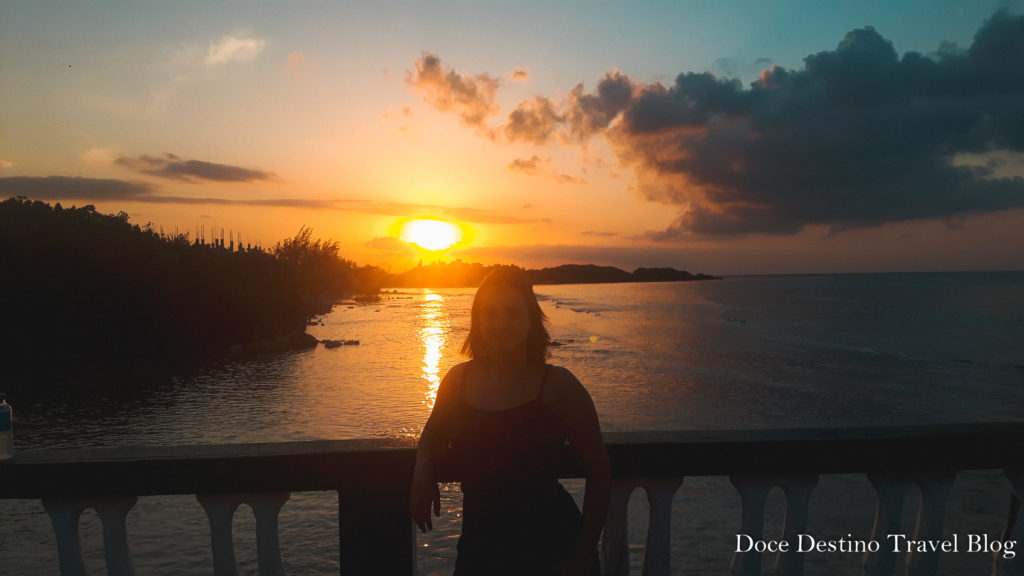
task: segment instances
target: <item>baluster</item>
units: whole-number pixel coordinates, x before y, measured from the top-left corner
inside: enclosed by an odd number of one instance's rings
[[[917,540],[941,540],[949,490],[956,473],[941,473],[941,474],[918,477],[916,481],[920,489],[920,501],[915,538]],[[939,553],[931,551],[925,552],[912,551],[908,560],[908,576],[931,576],[937,573]]]
[[[684,480],[680,478],[648,478],[638,482],[646,490],[649,506],[649,522],[645,550],[644,562],[642,574],[646,576],[671,575],[671,520],[673,497]]]
[[[208,517],[211,532],[211,547],[213,559],[215,576],[238,576],[238,571],[233,542],[232,523],[233,516],[241,501],[234,495],[221,495],[197,494],[196,498],[203,507]]]
[[[95,501],[93,506],[102,521],[104,538],[104,544],[107,567],[109,576],[134,576],[134,571],[130,556],[127,538],[126,518],[128,513],[137,502],[137,497],[124,497],[126,498],[107,499]]]
[[[783,540],[794,546],[798,543],[799,534],[806,533],[808,518],[810,495],[818,482],[818,475],[786,477],[780,484],[786,497],[786,510],[783,531]],[[801,576],[803,572],[803,555],[792,549],[788,552],[779,552],[776,558],[775,568],[777,573],[783,576]]]
[[[232,524],[234,514],[240,504],[248,504],[253,510],[256,521],[258,570],[261,576],[283,576],[284,572],[279,543],[278,526],[279,511],[290,496],[287,492],[277,493],[233,494],[217,495],[204,494],[195,496],[207,513],[211,528],[211,544],[213,556],[215,576],[237,576],[238,569],[234,551]]]
[[[628,521],[627,516],[629,499],[636,484],[634,479],[628,478],[612,478],[611,483],[609,507],[602,539],[602,547],[604,554],[604,575],[609,576],[628,576],[629,571],[628,532],[627,534]]]
[[[278,518],[280,510],[289,497],[289,493],[279,493],[257,494],[247,496],[246,502],[252,507],[256,521],[257,539],[257,553],[260,576],[284,576],[284,572],[279,543]]]
[[[1024,468],[1006,469],[1005,474],[1012,486],[1012,492],[1008,512],[1007,525],[1002,536],[1003,541],[1014,541],[1018,547],[1024,539],[1024,520],[1021,516],[1021,502],[1024,497]],[[992,574],[996,576],[1024,576],[1024,560],[1021,556],[1024,551],[1015,548],[1013,558],[1004,558],[1002,550],[993,552],[994,562]]]
[[[61,576],[86,576],[87,574],[82,554],[79,533],[79,523],[80,517],[86,506],[82,500],[43,499],[42,503],[49,515],[56,535]]]
[[[742,517],[740,534],[744,534],[755,540],[763,540],[764,509],[766,497],[773,485],[767,478],[746,476],[730,476],[730,480],[739,492],[742,502]],[[758,576],[761,571],[761,553],[753,550],[748,552],[735,552],[732,564],[732,575],[737,576]]]
[[[880,547],[878,551],[865,553],[863,563],[863,571],[866,576],[893,576],[897,555],[887,537],[891,534],[902,533],[901,528],[903,501],[909,485],[907,478],[901,475],[869,474],[868,479],[874,487],[878,498],[875,520],[871,539],[879,543]]]
[[[87,574],[81,549],[79,524],[82,512],[89,507],[95,509],[102,523],[103,531],[105,556],[108,574],[112,576],[134,576],[134,571],[130,556],[127,538],[126,519],[128,513],[137,501],[137,497],[106,499],[43,499],[42,504],[49,514],[56,534],[60,567],[62,576],[83,576]]]

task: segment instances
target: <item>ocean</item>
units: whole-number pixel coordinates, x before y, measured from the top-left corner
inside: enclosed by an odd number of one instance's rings
[[[705,282],[536,286],[554,341],[551,362],[571,369],[590,391],[605,431],[869,426],[1021,420],[1024,405],[1024,272],[733,277]],[[473,289],[387,291],[378,303],[342,303],[307,328],[318,339],[358,340],[360,344],[222,362],[174,380],[125,382],[115,394],[29,397],[14,405],[17,448],[260,442],[328,438],[416,436],[428,416],[439,381],[450,367],[462,360],[458,352],[468,328]],[[129,516],[129,542],[138,574],[209,574],[212,566],[205,515],[193,497],[144,497]],[[676,499],[673,558],[679,573],[728,573],[729,547],[739,525],[738,500],[725,478],[688,478]],[[281,536],[285,566],[289,574],[337,574],[337,495],[296,493],[282,511]],[[56,574],[57,554],[48,518],[38,502],[0,501],[0,552],[4,573],[31,575]],[[822,479],[811,520],[840,536],[852,530],[868,537],[875,504],[864,479],[844,477]],[[1004,511],[1006,491],[998,474],[971,473],[970,492],[951,498],[950,523],[988,530]],[[436,530],[418,541],[420,574],[447,574],[458,535],[458,485],[444,486],[445,513]],[[242,573],[256,573],[252,513],[242,508],[235,526],[237,553]],[[83,522],[83,543],[91,571],[104,572],[99,522],[90,511]],[[634,505],[632,540],[638,553],[646,512]],[[857,518],[836,516],[859,493]],[[957,500],[965,509],[984,508],[968,519]],[[852,574],[859,559],[849,558]]]

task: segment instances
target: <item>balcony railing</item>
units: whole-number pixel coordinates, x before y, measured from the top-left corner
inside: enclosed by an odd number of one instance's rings
[[[125,518],[139,496],[195,494],[209,518],[214,572],[217,576],[237,574],[231,527],[234,510],[244,502],[252,506],[256,522],[259,574],[284,574],[277,534],[278,513],[292,491],[337,491],[341,574],[415,574],[415,534],[407,512],[407,496],[414,460],[413,439],[377,439],[259,444],[140,447],[24,451],[0,466],[0,498],[40,499],[51,516],[63,576],[86,574],[77,530],[82,510],[94,508],[102,521],[108,574],[133,575]],[[768,537],[794,542],[806,531],[809,504],[820,474],[867,474],[878,495],[872,541],[882,542],[898,531],[907,487],[918,485],[921,495],[915,540],[941,540],[949,486],[957,472],[974,469],[1003,469],[1018,500],[1024,493],[1024,422],[899,427],[610,433],[605,436],[613,472],[612,499],[602,543],[605,575],[628,575],[627,508],[631,491],[643,486],[650,502],[648,535],[644,552],[644,574],[670,574],[670,526],[673,496],[686,476],[728,476],[742,499],[739,533],[757,540],[765,536],[765,500],[770,489],[780,486],[787,500],[782,534]],[[863,557],[864,575],[936,574],[941,551],[901,554],[884,545]],[[736,576],[761,574],[761,552],[735,552],[731,571]],[[992,553],[992,574],[1024,575],[1024,556]],[[792,550],[774,554],[776,574],[802,575],[804,554]],[[1024,541],[1024,522],[1015,521],[1012,509],[1003,540]],[[580,477],[581,467],[567,451],[561,472],[563,477]]]

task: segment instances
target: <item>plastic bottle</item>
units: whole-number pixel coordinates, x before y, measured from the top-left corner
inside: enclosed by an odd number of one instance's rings
[[[6,394],[0,392],[0,460],[10,459],[14,456],[13,443],[13,423],[11,406],[6,401]]]

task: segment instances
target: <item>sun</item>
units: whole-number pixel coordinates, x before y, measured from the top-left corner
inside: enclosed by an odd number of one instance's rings
[[[462,230],[456,225],[445,221],[433,219],[413,219],[405,222],[402,226],[400,235],[401,239],[414,244],[429,251],[440,251],[451,247],[462,239]]]

